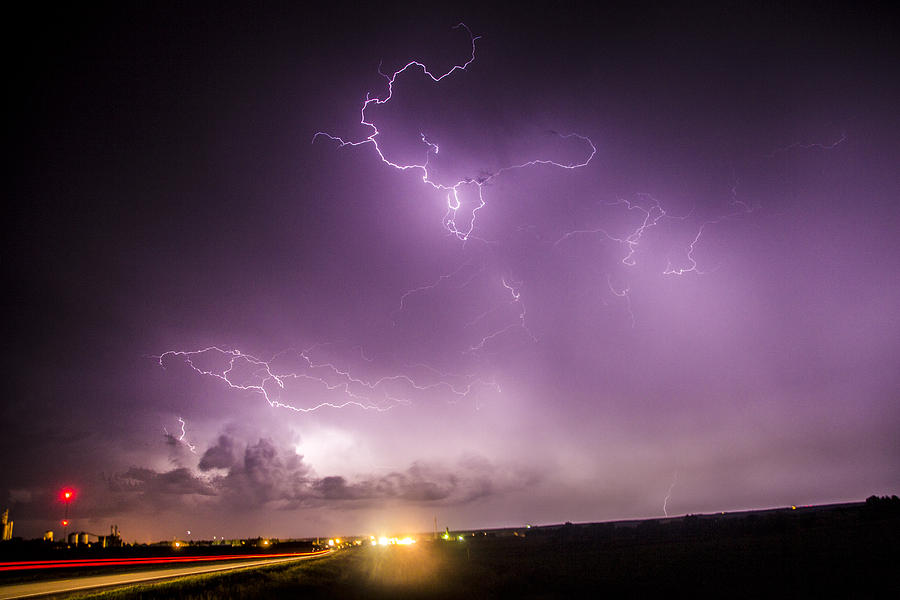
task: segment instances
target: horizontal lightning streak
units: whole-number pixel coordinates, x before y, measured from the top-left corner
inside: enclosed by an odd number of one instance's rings
[[[786,146],[774,149],[767,156],[770,158],[780,153],[788,152],[795,149],[807,149],[832,150],[847,140],[846,132],[842,132],[841,136],[835,141],[828,143],[824,143],[810,142],[812,143],[795,142]]]
[[[299,352],[287,350],[266,361],[235,349],[224,349],[214,346],[192,351],[169,350],[156,357],[159,366],[165,368],[168,360],[179,359],[199,375],[215,377],[232,389],[246,391],[261,395],[272,408],[285,408],[296,412],[307,413],[326,408],[338,409],[352,407],[379,412],[384,412],[398,405],[409,405],[411,400],[391,394],[384,388],[387,383],[398,382],[417,392],[442,389],[459,398],[469,397],[475,390],[497,385],[479,378],[468,377],[467,384],[455,384],[446,380],[421,385],[411,376],[404,374],[387,375],[371,381],[354,376],[349,369],[342,369],[331,363],[315,363],[308,354],[317,345]],[[300,406],[284,401],[280,396],[286,381],[300,379],[319,383],[329,392],[337,391],[351,398],[343,402],[323,402],[307,407]],[[277,372],[272,363],[289,352],[293,352],[302,363],[304,372]],[[227,367],[220,370],[198,367],[194,359],[216,353],[226,360]],[[254,367],[253,376],[257,379],[249,383],[236,381],[234,370],[240,366]],[[335,383],[312,373],[316,371],[323,371],[339,380]],[[383,401],[379,403],[372,398],[377,394]]]

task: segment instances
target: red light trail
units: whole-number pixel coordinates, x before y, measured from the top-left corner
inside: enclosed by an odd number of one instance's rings
[[[248,559],[281,558],[307,556],[316,556],[332,552],[332,550],[322,550],[305,553],[295,553],[207,556],[158,557],[148,558],[120,558],[53,560],[49,561],[24,561],[0,562],[0,571],[8,571],[82,567],[92,567],[180,563],[222,561]]]

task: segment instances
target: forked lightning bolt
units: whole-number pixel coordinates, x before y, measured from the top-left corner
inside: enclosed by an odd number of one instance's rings
[[[400,171],[414,170],[420,173],[423,183],[436,190],[446,192],[446,211],[441,222],[449,233],[464,242],[472,239],[478,211],[485,207],[487,203],[484,193],[485,186],[507,171],[542,165],[566,169],[576,169],[587,166],[596,154],[597,149],[590,138],[576,133],[563,134],[553,133],[563,139],[575,139],[585,144],[587,151],[584,159],[577,162],[564,163],[544,158],[536,158],[521,163],[503,167],[491,173],[483,174],[476,178],[466,178],[453,182],[439,182],[433,179],[429,167],[430,158],[440,153],[440,145],[420,132],[420,140],[425,155],[420,163],[402,164],[387,157],[379,144],[380,129],[366,113],[370,107],[389,103],[393,97],[395,83],[400,75],[411,69],[418,69],[435,84],[458,71],[464,71],[475,61],[477,37],[463,22],[453,28],[463,30],[470,36],[471,52],[465,63],[455,65],[441,75],[435,75],[423,62],[412,60],[389,75],[379,72],[387,81],[387,90],[384,97],[374,97],[368,92],[360,110],[360,123],[371,131],[368,136],[358,140],[349,140],[324,132],[317,132],[313,137],[314,142],[321,136],[339,143],[339,147],[371,144],[382,163]],[[512,300],[520,309],[517,320],[513,323],[482,336],[480,341],[470,346],[469,351],[481,351],[491,340],[513,329],[520,328],[533,340],[537,339],[525,324],[525,309],[519,295],[520,283],[513,287],[504,280],[503,285],[510,293]],[[406,301],[410,296],[436,288],[442,283],[451,279],[471,263],[465,263],[452,272],[439,276],[434,282],[408,290],[401,295],[398,309],[391,314],[396,326],[396,315],[406,309]],[[457,217],[462,205],[460,190],[472,186],[477,190],[477,201],[471,212],[467,222],[461,223]],[[459,287],[465,287],[475,276],[476,272]],[[481,319],[482,315],[470,321],[469,326]]]
[[[272,406],[305,413],[325,408],[353,407],[380,412],[411,402],[415,393],[442,389],[456,399],[465,398],[482,388],[499,389],[496,383],[471,375],[448,375],[428,366],[430,377],[438,376],[436,381],[424,384],[407,374],[388,375],[375,379],[364,379],[331,363],[313,363],[309,353],[315,347],[299,352],[286,350],[267,361],[237,350],[212,346],[194,351],[171,350],[155,357],[163,368],[170,361],[181,361],[199,374],[219,379],[230,388],[259,394]],[[556,134],[560,139],[576,141],[585,147],[583,159],[567,162],[540,157],[455,181],[437,181],[429,162],[441,152],[439,141],[420,133],[418,139],[422,149],[422,160],[408,164],[396,161],[386,155],[379,143],[380,130],[369,113],[369,108],[390,104],[399,77],[408,71],[418,71],[434,85],[440,85],[445,78],[468,69],[476,59],[477,37],[463,22],[453,28],[467,33],[472,49],[466,60],[439,74],[432,72],[425,63],[413,59],[388,75],[378,70],[388,84],[383,96],[366,95],[359,109],[359,122],[370,133],[361,139],[351,140],[322,131],[313,134],[313,144],[321,137],[336,142],[339,148],[371,145],[382,164],[401,172],[416,172],[426,187],[446,194],[446,209],[441,222],[450,235],[464,243],[479,240],[489,247],[492,243],[475,236],[477,214],[487,205],[485,187],[507,171],[543,166],[571,170],[586,167],[596,155],[597,148],[589,137],[576,133]],[[641,215],[639,224],[630,232],[615,235],[604,228],[578,229],[566,232],[555,241],[553,248],[576,236],[588,234],[599,235],[623,247],[621,261],[627,268],[637,265],[639,247],[647,232],[665,220],[688,218],[669,215],[655,198],[648,194],[639,194],[637,201],[619,200],[612,204]],[[517,314],[513,322],[480,336],[479,341],[469,346],[467,352],[480,353],[495,339],[518,328],[536,342],[536,337],[527,326],[521,283],[504,276],[499,282],[508,294],[508,301],[469,320],[465,327],[475,327],[493,312],[507,306],[516,306]],[[702,274],[694,253],[708,227],[757,208],[737,198],[737,178],[733,175],[731,194],[732,213],[701,223],[688,247],[680,267],[669,260],[663,274],[670,275]],[[399,306],[390,314],[395,325],[397,315],[405,310],[411,296],[433,290],[458,278],[463,278],[455,287],[464,288],[486,270],[483,257],[481,263],[470,261],[424,285],[407,290],[400,296]],[[286,381],[305,380],[319,385],[324,392],[340,395],[341,401],[321,401],[306,407],[285,399]],[[847,139],[843,135],[837,141],[827,144],[796,143],[773,151],[772,155],[798,148],[832,150]],[[633,326],[636,319],[631,307],[630,286],[615,287],[610,276],[607,282],[611,294],[625,299]],[[300,364],[298,369],[279,370],[275,363],[290,351]],[[463,191],[474,191],[475,200],[464,220],[461,216]],[[211,355],[224,361],[222,368],[205,368],[195,363]],[[249,376],[239,376],[234,373],[237,368],[251,371]],[[362,359],[371,364],[371,359],[357,346]],[[674,480],[664,503],[664,512],[674,484]],[[183,420],[181,442],[186,443]]]
[[[390,75],[382,73],[387,82],[387,92],[383,98],[373,97],[368,92],[360,110],[360,123],[371,131],[368,136],[358,140],[350,140],[325,132],[317,132],[313,137],[314,143],[320,136],[338,142],[340,147],[371,144],[382,163],[401,171],[419,171],[423,182],[435,190],[446,192],[447,210],[443,218],[444,227],[459,240],[468,240],[475,229],[477,212],[487,204],[484,194],[484,187],[505,172],[533,166],[544,165],[567,169],[576,169],[588,165],[598,150],[588,137],[574,133],[556,135],[563,139],[577,139],[590,150],[581,162],[564,163],[544,158],[537,158],[518,164],[503,167],[492,173],[484,174],[476,178],[465,178],[455,182],[439,182],[434,180],[429,170],[429,159],[440,152],[440,146],[420,132],[420,141],[423,147],[424,155],[421,163],[404,164],[396,162],[386,156],[379,144],[378,138],[380,132],[377,126],[366,113],[372,105],[384,105],[391,101],[398,76],[411,69],[418,69],[435,84],[458,71],[464,71],[475,61],[477,36],[462,22],[453,29],[463,29],[470,37],[471,53],[466,62],[455,65],[441,75],[434,75],[423,62],[412,60]],[[461,207],[460,190],[467,186],[474,186],[477,191],[477,202],[467,223],[458,223],[457,214]]]
[[[528,327],[525,320],[526,314],[526,310],[520,296],[521,282],[509,282],[505,278],[501,280],[503,288],[508,291],[510,300],[506,304],[518,307],[518,317],[516,321],[505,326],[482,337],[480,341],[469,348],[468,352],[477,352],[483,350],[488,343],[494,339],[514,329],[520,329],[527,334],[533,342],[537,342],[537,338]],[[492,309],[477,317],[469,323],[474,323],[480,320],[496,309]]]
[[[616,236],[611,234],[604,228],[583,229],[568,231],[553,243],[554,247],[573,237],[586,234],[601,235],[610,241],[620,244],[625,248],[626,252],[621,261],[625,266],[632,266],[636,265],[635,255],[642,238],[647,230],[655,226],[664,219],[684,219],[684,217],[670,216],[655,198],[649,194],[638,194],[638,197],[648,199],[647,207],[623,198],[608,205],[613,206],[624,206],[628,212],[635,211],[643,215],[640,225],[631,232],[623,236]]]
[[[198,374],[218,379],[232,389],[246,391],[260,395],[272,408],[284,408],[303,413],[329,408],[337,409],[349,407],[384,412],[398,405],[409,405],[412,401],[409,397],[416,392],[440,390],[457,399],[467,398],[483,388],[497,389],[496,384],[473,376],[447,376],[432,383],[423,384],[406,374],[387,375],[370,381],[352,375],[349,369],[342,369],[331,363],[316,363],[310,357],[310,352],[317,346],[301,351],[284,351],[267,360],[244,353],[236,349],[226,349],[213,346],[194,351],[167,351],[155,357],[163,369],[171,361],[180,361]],[[301,406],[282,398],[286,392],[286,382],[292,380],[305,380],[319,385],[326,392],[341,394],[345,399],[339,402],[318,402],[310,406]],[[272,364],[289,354],[301,363],[299,369],[279,370]],[[224,361],[220,368],[208,368],[197,366],[196,361],[211,359]],[[249,369],[249,381],[244,381],[235,371],[242,368]],[[403,394],[388,389],[390,384],[402,388]],[[453,382],[462,378],[464,383]]]

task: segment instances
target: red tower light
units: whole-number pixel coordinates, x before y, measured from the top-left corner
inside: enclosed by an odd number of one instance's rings
[[[70,501],[74,499],[75,493],[72,489],[66,488],[61,491],[61,499],[66,502]]]
[[[64,527],[66,527],[70,524],[69,523],[68,519],[65,519],[61,521],[61,525]]]

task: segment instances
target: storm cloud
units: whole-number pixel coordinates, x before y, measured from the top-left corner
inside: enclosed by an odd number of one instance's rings
[[[98,532],[117,522],[130,540],[170,539],[177,534],[315,536],[332,531],[429,530],[435,517],[467,527],[661,516],[665,507],[669,514],[854,500],[898,493],[900,307],[900,133],[896,17],[884,7],[864,4],[576,5],[537,2],[526,10],[458,4],[408,11],[375,3],[313,7],[262,3],[248,20],[246,8],[159,4],[23,7],[15,22],[21,34],[9,50],[11,181],[4,242],[6,389],[0,411],[0,510],[8,506],[19,536],[39,536],[68,513],[75,527]],[[58,498],[63,485],[78,491],[68,508]]]

